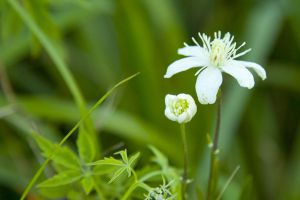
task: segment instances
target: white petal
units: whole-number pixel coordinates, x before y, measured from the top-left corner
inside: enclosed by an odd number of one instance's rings
[[[185,71],[191,68],[203,66],[205,66],[209,63],[206,60],[195,57],[188,57],[176,61],[169,65],[166,73],[164,76],[164,78],[169,78],[173,76],[175,74],[180,72]]]
[[[167,94],[165,97],[165,104],[167,108],[177,97],[176,96],[176,95]]]
[[[217,68],[213,67],[209,67],[205,69],[204,69],[199,75],[197,79],[196,86],[196,90],[199,102],[202,104],[211,104],[215,103],[216,99],[217,93],[221,84],[222,84],[222,76],[221,71]]]
[[[190,97],[191,96],[184,93],[181,93],[177,95],[177,98],[182,99],[186,99]]]
[[[191,119],[191,118],[188,114],[187,112],[183,112],[182,114],[178,116],[177,121],[177,122],[181,124],[182,123],[186,123],[190,121]]]
[[[250,89],[253,87],[255,82],[254,81],[253,75],[251,73],[247,68],[242,65],[238,65],[235,63],[231,62],[227,62],[225,66],[222,66],[222,70],[227,73],[234,77],[238,82],[240,86],[249,88]]]
[[[177,121],[177,116],[176,116],[172,113],[168,107],[166,107],[165,111],[165,115],[169,120],[173,121]]]
[[[201,58],[206,55],[205,52],[205,51],[202,47],[198,46],[188,46],[178,49],[178,54],[186,56],[198,57],[202,57]]]
[[[240,61],[236,60],[234,61],[246,67],[251,68],[264,80],[265,80],[267,76],[266,77],[266,72],[262,66],[256,63],[247,61]]]

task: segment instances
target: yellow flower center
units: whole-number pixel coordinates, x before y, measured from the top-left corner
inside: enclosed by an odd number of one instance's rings
[[[225,62],[226,58],[226,53],[227,51],[225,43],[220,39],[216,39],[212,42],[210,58],[211,63],[218,67],[222,65]]]
[[[186,111],[189,107],[189,102],[188,104],[187,100],[183,99],[179,99],[178,101],[174,102],[173,109],[173,113],[177,116],[181,115],[182,113],[186,112]]]

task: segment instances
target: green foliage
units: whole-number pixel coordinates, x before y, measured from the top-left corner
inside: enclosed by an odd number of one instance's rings
[[[134,172],[133,168],[136,161],[139,156],[139,153],[137,153],[131,157],[129,159],[127,155],[127,151],[126,149],[118,152],[114,154],[118,154],[121,156],[122,160],[118,160],[112,157],[108,158],[104,158],[103,160],[99,160],[89,164],[89,165],[94,166],[110,166],[110,168],[114,168],[115,171],[112,177],[109,182],[110,183],[111,183],[124,173],[127,172],[128,177],[130,177],[132,173],[133,172]],[[101,169],[97,168],[97,171],[102,169],[100,168]]]
[[[81,181],[81,184],[84,190],[87,195],[90,193],[94,186],[94,181],[92,177],[90,176],[86,176],[88,177],[84,177]]]
[[[177,127],[163,117],[164,94],[184,92],[195,96],[193,71],[178,75],[168,82],[162,79],[168,64],[178,58],[176,51],[184,42],[191,43],[191,37],[196,36],[198,31],[210,34],[217,30],[232,32],[240,45],[244,40],[252,51],[242,59],[258,62],[266,68],[268,77],[264,82],[257,81],[255,88],[250,91],[237,87],[235,83],[225,76],[222,90],[224,94],[220,140],[219,183],[216,187],[216,196],[221,191],[236,165],[240,165],[241,169],[222,196],[223,200],[268,199],[300,199],[299,185],[300,145],[299,108],[300,76],[299,63],[300,29],[299,0],[256,1],[252,0],[237,1],[129,0],[124,1],[110,0],[33,0],[29,1],[13,0],[2,0],[0,4],[0,189],[0,199],[13,199],[15,195],[20,196],[41,160],[40,153],[46,159],[31,185],[28,198],[37,199],[105,199],[141,199],[153,189],[162,185],[162,175],[167,183],[174,180],[169,189],[180,199],[180,177],[182,165],[182,150]],[[190,157],[190,174],[193,179],[189,185],[190,200],[205,199],[209,149],[206,142],[206,133],[213,133],[215,106],[199,106],[197,115],[187,128]],[[140,70],[142,76],[114,95],[101,100],[101,107],[88,114],[88,106],[92,104],[124,75]],[[140,151],[142,155],[129,165],[129,154],[126,163],[120,154],[111,156],[111,152],[119,150],[114,145],[122,141],[130,152]],[[57,182],[68,173],[63,181],[75,181],[65,185],[34,188],[35,182],[55,178]],[[81,121],[69,135],[64,131]],[[70,172],[80,170],[80,178],[76,179]],[[68,140],[60,145],[59,141],[66,135]],[[97,161],[108,164],[89,165]],[[146,148],[150,143],[151,155]],[[91,118],[83,120],[84,116]],[[116,175],[112,182],[107,184]]]
[[[93,151],[88,145],[89,134],[81,129],[77,138],[77,147],[79,150],[78,156],[71,150],[67,147],[62,147],[55,144],[36,133],[32,134],[40,148],[45,158],[49,158],[52,160],[52,164],[57,173],[57,174],[42,182],[37,186],[40,188],[56,188],[63,187],[67,185],[74,185],[74,188],[69,189],[68,194],[76,191],[76,185],[80,185],[85,194],[89,195],[94,188],[100,196],[105,195],[106,191],[100,191],[97,180],[105,178],[105,176],[111,176],[110,180],[108,181],[109,187],[117,187],[113,183],[118,181],[125,182],[123,175],[127,175],[125,179],[128,179],[129,187],[127,184],[123,185],[123,190],[127,188],[122,199],[127,199],[136,188],[140,187],[150,192],[151,187],[146,185],[145,182],[146,181],[154,176],[161,175],[165,176],[169,179],[173,179],[176,178],[172,176],[167,172],[171,170],[166,157],[158,150],[152,146],[150,147],[155,155],[154,161],[163,169],[160,171],[150,171],[144,175],[139,179],[135,170],[134,167],[141,153],[137,153],[129,157],[126,149],[115,153],[117,155],[121,157],[121,159],[117,159],[113,157],[105,157],[102,159],[95,161],[89,157]],[[171,192],[168,192],[168,199],[173,199]],[[133,173],[134,177],[133,181],[129,179]],[[62,169],[57,167],[58,165],[65,167]],[[88,160],[84,160],[83,158],[89,158]],[[56,153],[51,157],[54,151]],[[54,194],[51,194],[47,197],[50,197]],[[169,188],[169,185],[164,187]],[[109,196],[113,196],[111,193]],[[103,187],[107,188],[108,186]]]
[[[54,187],[61,186],[73,183],[74,182],[79,180],[82,176],[81,171],[79,170],[68,170],[66,171],[60,172],[60,173],[50,178],[43,182],[38,185],[40,187]]]
[[[83,128],[85,127],[81,127],[77,138],[77,145],[79,153],[80,159],[86,163],[91,162],[93,161],[96,155],[96,148],[91,136],[89,136],[89,133]]]
[[[56,164],[61,165],[67,168],[68,169],[73,169],[78,170],[80,167],[80,162],[75,153],[68,148],[66,147],[61,147],[56,144],[54,144],[50,141],[38,134],[34,133],[32,135],[38,144],[42,152],[42,154],[45,158],[49,158],[54,151],[55,155],[51,158],[55,163]]]

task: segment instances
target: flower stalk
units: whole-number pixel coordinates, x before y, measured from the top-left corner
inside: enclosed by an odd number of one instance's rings
[[[217,155],[219,150],[218,147],[219,136],[221,120],[221,105],[222,101],[221,96],[221,91],[218,93],[220,94],[218,100],[217,108],[216,125],[213,142],[213,144],[211,148],[210,163],[210,168],[208,185],[207,190],[207,198],[205,199],[209,200],[213,198],[213,194],[214,194],[217,182],[217,175],[218,159]]]
[[[182,191],[181,189],[182,200],[185,200],[187,195],[186,194],[187,187],[188,181],[188,150],[186,134],[185,125],[184,123],[179,125],[181,126],[180,127],[183,144],[184,156],[184,169],[182,179]]]

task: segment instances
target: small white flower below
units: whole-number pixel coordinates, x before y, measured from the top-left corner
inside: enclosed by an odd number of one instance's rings
[[[175,121],[181,124],[182,123],[186,123],[190,121],[196,113],[197,112],[197,108],[194,100],[191,96],[187,94],[183,94],[173,95],[168,94],[165,98],[165,102],[166,106],[165,111],[165,116],[169,119],[173,121]]]

